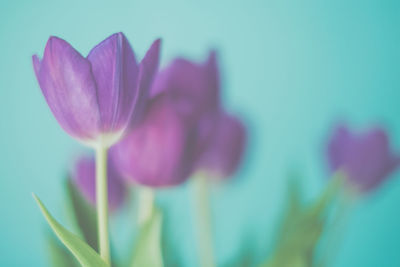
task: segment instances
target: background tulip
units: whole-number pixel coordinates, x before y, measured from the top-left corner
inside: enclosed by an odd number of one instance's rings
[[[217,119],[220,111],[219,86],[219,74],[216,53],[212,51],[204,63],[197,63],[181,58],[176,59],[156,76],[151,91],[152,96],[163,95],[180,116],[187,122],[188,126],[193,128],[192,132],[196,134],[195,150],[198,154],[207,146],[216,128]]]
[[[67,42],[57,37],[50,37],[47,42],[42,61],[34,54],[33,59],[34,70],[40,86],[48,104],[57,120],[66,132],[83,142],[91,144],[101,142],[103,146],[109,146],[118,140],[131,121],[132,114],[141,113],[139,109],[143,109],[145,105],[141,103],[146,99],[149,83],[158,66],[159,40],[157,40],[148,52],[140,66],[137,64],[134,53],[128,41],[122,33],[117,33],[112,35],[93,48],[86,59]]]
[[[327,149],[327,153],[329,164],[331,171],[335,171],[342,169],[346,174],[349,181],[358,189],[362,191],[367,191],[373,189],[386,179],[390,175],[400,163],[399,155],[395,155],[391,152],[387,135],[385,131],[379,128],[373,128],[358,135],[352,133],[345,125],[340,125],[334,132],[332,137],[329,142]]]
[[[73,180],[82,194],[88,202],[95,206],[96,202],[96,198],[95,179],[95,162],[94,158],[88,157],[81,157],[76,161],[72,175]],[[122,205],[126,197],[126,191],[124,186],[123,181],[120,175],[114,166],[113,162],[109,159],[108,166],[108,196],[109,206],[111,210],[115,210]]]
[[[213,112],[219,108],[219,75],[216,60],[215,52],[210,52],[208,59],[204,63],[198,64],[182,58],[175,59],[171,64],[160,72],[154,80],[154,84],[151,90],[152,96],[163,94],[173,103],[174,108],[176,108],[179,114],[189,121],[195,122],[206,113]]]
[[[130,132],[127,136],[112,148],[110,153],[123,177],[130,181],[143,185],[154,187],[170,186],[178,184],[187,179],[192,168],[192,159],[191,136],[190,129],[185,121],[177,113],[175,109],[171,107],[170,103],[165,97],[159,96],[152,100],[149,106],[142,122],[135,130]]]
[[[246,134],[245,127],[239,119],[224,112],[221,112],[218,117],[216,128],[209,144],[204,151],[200,152],[200,158],[197,165],[198,169],[204,170],[220,178],[231,176],[237,168],[243,155],[246,141]]]

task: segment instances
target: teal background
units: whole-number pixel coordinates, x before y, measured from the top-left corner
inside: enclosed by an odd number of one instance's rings
[[[142,57],[153,40],[158,37],[163,37],[162,58],[163,65],[178,54],[201,60],[210,48],[217,48],[221,59],[224,101],[231,110],[236,110],[246,118],[250,131],[250,140],[245,162],[238,175],[242,178],[213,190],[215,229],[215,244],[218,263],[227,264],[238,252],[244,241],[252,244],[251,249],[259,259],[271,248],[273,235],[282,207],[288,169],[295,167],[304,174],[304,188],[309,199],[315,197],[324,185],[327,174],[323,150],[325,141],[334,122],[343,119],[359,129],[378,123],[387,128],[394,147],[400,151],[400,2],[396,1],[190,1],[66,1],[0,1],[0,150],[0,266],[46,266],[47,258],[44,235],[47,226],[31,196],[31,192],[37,193],[55,216],[67,226],[71,225],[67,218],[64,201],[63,178],[73,157],[84,149],[62,131],[50,112],[36,82],[31,65],[31,55],[38,52],[41,56],[49,34],[63,37],[85,55],[94,45],[115,31],[123,31],[131,42],[138,56]],[[334,266],[390,267],[400,265],[400,171],[380,189],[362,200],[353,212]],[[197,266],[190,205],[190,188],[186,185],[181,188],[160,192],[159,200],[175,219],[169,225],[182,261],[188,266]],[[113,222],[113,232],[120,233],[119,222]]]

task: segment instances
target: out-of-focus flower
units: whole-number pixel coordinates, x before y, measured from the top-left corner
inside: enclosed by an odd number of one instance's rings
[[[163,95],[170,104],[187,123],[188,127],[193,127],[196,134],[196,149],[197,153],[201,153],[203,148],[207,147],[216,128],[217,119],[220,112],[220,98],[219,93],[220,89],[219,74],[216,53],[212,51],[205,62],[201,63],[197,63],[181,58],[176,59],[156,76],[151,92],[152,96],[156,96]]]
[[[393,154],[390,150],[388,138],[384,130],[377,128],[371,129],[361,134],[357,135],[353,133],[345,126],[341,125],[335,130],[333,135],[328,144],[327,154],[331,171],[336,171],[340,169],[345,172],[349,182],[355,186],[359,191],[367,191],[373,189],[386,179],[395,168],[399,166],[400,162],[399,156]]]
[[[56,119],[67,133],[85,143],[92,145],[110,146],[122,136],[129,125],[133,124],[131,117],[141,113],[141,109],[145,108],[145,103],[148,93],[150,82],[158,67],[160,40],[155,41],[147,53],[140,65],[137,64],[134,53],[128,41],[122,33],[117,33],[112,35],[93,48],[86,58],[77,51],[67,42],[57,37],[50,37],[46,45],[42,61],[34,54],[33,59],[33,65],[37,79],[47,102]],[[139,118],[135,117],[135,121],[139,121]]]
[[[159,96],[152,100],[141,124],[118,143],[111,148],[111,155],[123,177],[132,182],[147,186],[156,187],[162,187],[176,185],[188,178],[192,167],[192,162],[191,133],[186,121],[182,119],[166,98]]]
[[[217,121],[216,129],[210,143],[202,153],[200,153],[200,158],[197,164],[197,169],[204,170],[218,178],[228,177],[232,175],[239,165],[245,149],[246,137],[246,131],[244,126],[239,119],[230,115],[225,112],[221,112]]]
[[[82,157],[77,160],[72,173],[72,177],[74,182],[79,190],[88,202],[93,205],[96,205],[96,175],[95,162],[94,158],[88,157]],[[123,181],[119,173],[113,164],[112,160],[108,160],[108,170],[107,168],[108,176],[108,196],[109,206],[112,211],[115,210],[122,205],[126,197],[126,191],[124,186]]]
[[[217,111],[219,107],[219,74],[218,72],[215,53],[211,52],[206,62],[200,64],[189,61],[185,59],[179,58],[175,60],[167,67],[159,73],[155,79],[151,92],[152,96],[163,94],[172,102],[172,105],[178,112],[182,116],[187,120],[194,123],[202,116],[207,113]]]

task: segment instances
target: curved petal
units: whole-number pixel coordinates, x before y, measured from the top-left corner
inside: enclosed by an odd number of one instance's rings
[[[90,63],[75,50],[72,46],[62,39],[55,37],[50,37],[46,45],[44,56],[39,66],[39,61],[37,57],[33,57],[33,62],[39,84],[48,104],[54,115],[64,130],[73,136],[82,139],[87,139],[94,138],[98,132],[99,114],[97,101],[96,88],[91,71]]]
[[[90,62],[92,66],[92,70],[96,83],[100,114],[101,128],[103,132],[115,132],[119,131],[126,126],[130,118],[137,92],[138,65],[137,65],[134,53],[126,37],[121,33],[116,33],[107,38],[91,50],[87,58]]]
[[[139,67],[138,90],[137,98],[135,100],[135,108],[134,108],[130,124],[131,129],[132,128],[139,123],[142,118],[148,102],[150,94],[150,90],[154,77],[157,72],[159,64],[160,53],[161,39],[157,39],[151,46],[147,52],[145,56],[141,62]]]
[[[168,106],[165,99],[158,98],[152,101],[143,121],[120,142],[111,148],[111,153],[112,157],[123,177],[132,182],[154,187],[170,186],[178,184],[187,179],[192,168],[191,161],[190,147],[188,145],[190,135],[184,123],[171,107]]]
[[[235,117],[223,112],[221,112],[219,116],[218,123],[216,127],[216,130],[211,141],[201,156],[198,165],[198,169],[204,169],[214,174],[219,178],[229,177],[235,172],[238,167],[244,152],[246,140],[246,131],[244,125]]]
[[[41,62],[38,56],[37,55],[33,55],[32,57],[32,61],[34,70],[36,76],[38,77],[40,69]]]
[[[174,61],[156,77],[151,93],[152,97],[161,94],[166,94],[170,99],[180,114],[189,121],[195,121],[206,112],[210,112],[212,110],[217,110],[219,105],[218,95],[219,85],[215,55],[211,52],[209,59],[204,63],[200,64],[189,61],[185,59],[179,58]]]

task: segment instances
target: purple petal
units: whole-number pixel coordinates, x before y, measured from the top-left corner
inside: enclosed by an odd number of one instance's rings
[[[217,127],[211,143],[209,145],[201,157],[198,164],[198,169],[204,169],[214,174],[219,178],[228,177],[232,175],[238,167],[244,152],[246,140],[246,133],[244,125],[236,118],[225,113],[220,113]]]
[[[345,126],[341,125],[336,129],[333,137],[328,145],[328,149],[327,153],[328,153],[330,167],[331,171],[334,171],[340,168],[343,160],[343,158],[349,145],[348,145],[351,140],[350,134],[348,130]]]
[[[140,64],[139,70],[138,87],[138,92],[137,96],[135,100],[135,109],[132,115],[130,126],[132,128],[139,123],[142,118],[148,102],[150,93],[150,90],[154,77],[158,70],[160,53],[161,39],[157,39],[151,46],[143,59]]]
[[[160,94],[164,94],[168,96],[175,107],[180,114],[189,121],[195,121],[205,113],[219,108],[218,89],[219,91],[218,73],[216,64],[215,55],[212,53],[206,63],[202,64],[197,64],[184,59],[177,59],[165,69],[158,74],[153,84],[151,95],[155,96]]]
[[[391,172],[398,166],[398,156],[393,155],[390,150],[388,138],[385,132],[381,129],[375,128],[359,135],[353,135],[344,125],[335,131],[335,133],[328,147],[328,157],[332,171],[342,168],[347,173],[349,181],[353,183],[359,189],[363,191],[367,191],[376,187],[388,177]]]
[[[131,116],[134,106],[134,101],[138,94],[137,87],[138,74],[139,70],[136,61],[134,53],[128,41],[122,33],[116,33],[107,38],[91,50],[87,58],[91,62],[92,70],[97,86],[97,94],[100,112],[101,124],[101,128],[103,132],[117,132],[126,127]]]
[[[50,108],[58,121],[65,131],[76,138],[85,139],[93,138],[98,133],[99,115],[96,91],[96,88],[91,71],[90,63],[83,57],[70,45],[65,41],[56,37],[50,37],[46,45],[44,56],[40,64],[38,58],[34,56],[33,61],[34,67],[39,84]]]
[[[40,67],[41,63],[39,57],[37,55],[33,55],[32,57],[32,61],[36,77],[37,76],[39,75]]]
[[[95,206],[96,204],[96,189],[95,166],[95,162],[93,158],[81,157],[76,163],[73,178],[78,188],[81,192],[84,197],[88,200],[88,202]],[[115,210],[122,205],[124,200],[126,196],[126,192],[123,184],[121,179],[112,162],[109,159],[108,164],[108,189],[109,205],[111,210]]]
[[[111,154],[118,168],[124,177],[130,181],[144,185],[154,187],[171,186],[181,183],[188,178],[191,168],[191,157],[189,142],[190,135],[188,129],[183,121],[169,105],[165,98],[159,97],[152,101],[147,111],[143,121],[120,142],[111,148]]]

